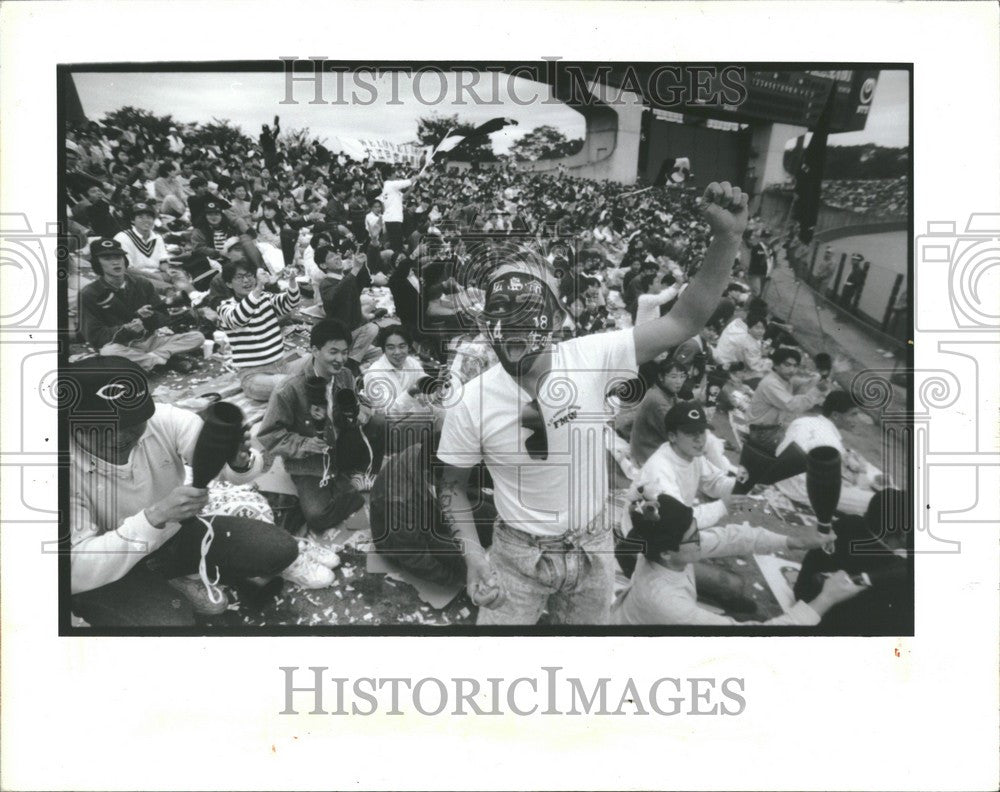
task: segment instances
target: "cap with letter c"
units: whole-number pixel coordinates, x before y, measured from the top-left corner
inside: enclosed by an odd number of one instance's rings
[[[60,371],[56,391],[60,417],[77,426],[88,423],[116,423],[119,428],[134,426],[150,419],[155,411],[155,404],[149,389],[146,374],[139,365],[123,357],[111,356],[96,356],[65,365]]]

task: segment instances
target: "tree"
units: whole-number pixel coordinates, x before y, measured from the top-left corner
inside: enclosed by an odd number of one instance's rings
[[[213,117],[212,122],[207,124],[199,124],[189,131],[187,138],[190,144],[197,146],[215,145],[227,151],[237,147],[244,148],[249,147],[253,141],[243,133],[241,127],[232,123],[229,119],[219,119]]]
[[[434,114],[418,119],[417,134],[419,146],[437,146],[446,136],[469,134],[478,125],[468,121],[460,121],[457,114],[445,116]],[[497,161],[497,157],[494,153],[489,138],[484,138],[476,142],[461,145],[448,154],[449,159],[473,162],[490,162]]]
[[[131,126],[135,126],[145,134],[156,137],[164,137],[168,134],[170,127],[174,125],[174,121],[170,115],[164,116],[157,116],[147,110],[130,106],[126,106],[104,114],[103,123],[108,126],[123,130]]]
[[[579,152],[582,148],[584,141],[580,139],[569,140],[561,131],[552,126],[544,125],[535,128],[524,135],[511,146],[510,153],[517,161],[530,161],[562,158]]]

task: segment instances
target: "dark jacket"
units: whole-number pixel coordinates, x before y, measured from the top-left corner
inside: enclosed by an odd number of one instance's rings
[[[191,257],[204,256],[215,259],[221,258],[224,254],[215,248],[213,230],[204,222],[195,227],[191,239]],[[218,228],[224,233],[226,238],[240,236],[240,230],[224,215]]]
[[[465,582],[466,568],[460,547],[446,528],[432,483],[432,464],[427,443],[416,442],[398,454],[388,458],[371,491],[371,532],[376,551],[421,578],[444,585]],[[470,494],[470,502],[476,505],[474,510],[477,532],[484,547],[489,547],[496,512],[491,500],[480,495],[477,486],[475,492]]]
[[[371,278],[366,265],[363,265],[357,274],[347,273],[340,278],[326,277],[318,284],[326,316],[342,320],[352,332],[365,323],[360,300],[362,289],[371,285]]]
[[[393,299],[396,315],[402,324],[412,330],[420,328],[421,312],[421,304],[419,292],[415,289],[408,279],[414,262],[403,254],[398,259],[393,271],[388,280],[388,286]]]
[[[168,318],[163,309],[162,301],[149,281],[126,272],[124,286],[118,290],[113,289],[102,279],[89,284],[80,292],[81,329],[88,343],[97,350],[111,342],[126,344],[134,340],[148,336],[153,331],[167,324]],[[123,326],[138,318],[136,311],[146,304],[156,311],[149,319],[141,319],[145,330],[136,332]]]
[[[81,207],[84,221],[94,235],[110,238],[123,230],[123,225],[113,216],[110,204],[104,200],[99,200],[85,207]]]
[[[230,208],[229,202],[217,196],[207,192],[201,195],[196,194],[189,196],[187,201],[190,214],[191,224],[197,227],[202,224],[204,220],[204,205],[211,200],[220,205],[223,210]]]
[[[271,395],[261,424],[258,439],[266,451],[283,458],[286,471],[291,475],[307,475],[319,477],[324,473],[323,455],[304,452],[301,447],[307,438],[319,436],[320,429],[311,415],[306,389],[306,379],[314,374],[311,357],[306,357],[297,366],[296,373],[278,387]],[[353,374],[345,366],[335,376],[337,386],[355,390]],[[324,420],[322,428],[322,437],[332,448],[336,448],[336,436],[330,421]]]

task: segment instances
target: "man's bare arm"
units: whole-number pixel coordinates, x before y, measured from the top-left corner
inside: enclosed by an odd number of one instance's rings
[[[445,533],[454,536],[461,543],[463,552],[467,557],[470,552],[482,554],[484,552],[478,537],[473,516],[472,506],[466,493],[471,469],[446,465],[442,471],[439,501],[444,522]]]
[[[460,542],[467,568],[467,591],[474,604],[489,608],[496,608],[502,603],[504,596],[487,556],[480,542],[473,517],[472,507],[467,497],[466,490],[471,470],[447,465],[442,473],[439,501],[446,529]]]
[[[703,327],[715,309],[730,278],[732,268],[748,218],[747,195],[727,182],[720,184],[714,182],[707,187],[703,197],[703,212],[712,230],[713,236],[699,272],[679,298],[672,310],[664,316],[635,328],[634,335],[637,363],[642,364],[697,334]]]

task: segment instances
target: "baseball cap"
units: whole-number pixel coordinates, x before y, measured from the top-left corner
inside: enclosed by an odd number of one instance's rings
[[[203,213],[206,214],[214,212],[222,214],[222,208],[219,203],[213,201],[209,201],[205,203]]]
[[[101,256],[126,256],[125,252],[117,240],[110,238],[102,238],[92,242],[90,246],[90,254],[91,260]]]
[[[123,357],[101,356],[89,358],[64,366],[59,375],[57,392],[60,415],[72,424],[81,424],[89,421],[102,423],[113,422],[122,428],[134,426],[150,419],[155,411],[155,403],[150,392],[146,375],[139,365]]]
[[[666,432],[677,431],[698,431],[707,429],[709,425],[705,411],[701,404],[695,400],[676,403],[667,413],[664,419],[664,424]]]
[[[143,214],[156,218],[156,213],[148,203],[140,202],[133,205],[131,212],[132,219]]]

